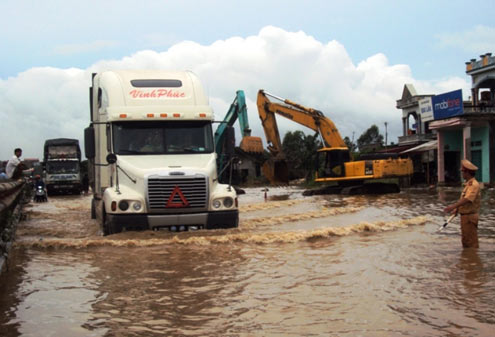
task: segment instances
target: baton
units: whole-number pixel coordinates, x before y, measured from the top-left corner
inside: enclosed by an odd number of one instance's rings
[[[456,217],[457,213],[456,211],[455,213],[454,213],[447,219],[443,225],[439,227],[437,231],[440,231],[444,229],[448,224],[449,223]]]

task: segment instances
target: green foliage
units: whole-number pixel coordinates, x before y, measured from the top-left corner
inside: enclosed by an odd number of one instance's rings
[[[292,131],[286,133],[283,139],[282,145],[289,171],[289,179],[295,179],[306,178],[307,181],[311,180],[316,160],[317,152],[323,145],[319,138],[318,134],[312,135],[306,135],[301,131]],[[384,138],[379,132],[377,125],[372,125],[369,129],[364,132],[354,144],[348,137],[344,137],[344,141],[354,158],[358,156],[357,152],[359,147],[360,153],[371,152],[382,147],[384,143]]]
[[[285,135],[282,143],[283,151],[286,155],[286,159],[289,170],[289,179],[307,178],[311,177],[311,175],[314,165],[316,159],[317,151],[322,146],[321,142],[318,138],[318,135],[306,135],[301,131],[295,131],[293,132],[287,132]]]
[[[353,144],[352,140],[348,137],[347,136],[343,139],[346,145],[349,149],[350,152],[353,153],[357,151],[357,146],[354,142]]]
[[[373,124],[370,128],[369,128],[359,137],[357,141],[357,145],[361,153],[374,151],[378,148],[382,147],[384,143],[384,137],[380,134],[377,126]]]

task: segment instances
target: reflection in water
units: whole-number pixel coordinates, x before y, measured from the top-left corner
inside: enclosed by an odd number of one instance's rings
[[[466,285],[473,285],[472,282],[477,282],[482,280],[481,276],[483,268],[482,262],[479,256],[478,249],[468,248],[462,250],[461,253],[458,266],[460,270],[464,273],[464,278],[466,282]]]
[[[190,331],[211,329],[222,335],[220,327],[214,327],[220,316],[225,317],[226,323],[237,314],[217,306],[218,299],[224,297],[231,298],[243,291],[239,285],[233,286],[235,280],[244,276],[237,276],[237,266],[243,263],[243,257],[234,249],[224,246],[214,252],[201,247],[190,247],[179,250],[156,248],[119,249],[119,254],[115,255],[113,249],[102,248],[98,254],[108,257],[94,262],[100,267],[93,277],[102,280],[99,289],[105,299],[93,305],[93,318],[86,323],[87,328],[107,327],[117,335],[127,331],[140,332],[176,334],[181,336],[181,331]]]
[[[415,190],[387,196],[323,196],[304,198],[296,191],[286,191],[277,197],[271,188],[269,200],[265,202],[261,191],[248,189],[240,198],[241,223],[239,229],[179,233],[157,232],[131,232],[101,237],[95,222],[89,218],[89,197],[51,198],[49,204],[33,206],[29,221],[21,223],[16,244],[17,259],[16,266],[0,285],[2,294],[0,328],[8,336],[34,335],[47,336],[73,335],[90,336],[299,336],[307,335],[366,336],[412,335],[417,336],[491,336],[495,323],[495,255],[495,223],[485,220],[494,218],[494,211],[485,209],[480,225],[480,250],[462,250],[459,239],[459,224],[453,221],[441,234],[435,231],[443,221],[443,204],[457,199],[459,194],[456,189],[446,189],[442,195],[433,190]]]
[[[89,319],[92,305],[99,300],[96,289],[98,284],[88,276],[95,268],[86,262],[92,254],[71,253],[62,255],[55,253],[33,254],[28,257],[29,262],[24,266],[22,281],[15,294],[17,301],[11,309],[15,309],[15,317],[11,317],[6,323],[6,335],[16,335],[15,329],[20,336],[89,336],[88,331],[81,326]],[[95,331],[89,335],[94,336],[102,336],[105,331]]]

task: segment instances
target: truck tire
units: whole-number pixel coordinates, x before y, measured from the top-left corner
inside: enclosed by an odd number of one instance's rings
[[[104,212],[103,217],[103,224],[102,228],[104,236],[108,235],[115,234],[122,232],[122,226],[111,221],[109,217]]]
[[[95,199],[93,198],[91,202],[91,219],[96,219],[96,212]]]
[[[102,226],[103,236],[106,236],[112,234],[111,231],[110,224],[107,217],[105,211],[103,214],[103,219]]]
[[[121,225],[114,223],[111,224],[112,234],[115,234],[123,232],[121,231],[123,230]]]

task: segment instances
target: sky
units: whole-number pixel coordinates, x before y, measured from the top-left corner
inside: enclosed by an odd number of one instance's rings
[[[495,24],[493,20],[495,1],[421,0],[412,1],[358,0],[340,1],[326,0],[286,1],[183,0],[179,1],[157,0],[146,1],[104,0],[69,1],[65,0],[0,0],[0,160],[12,157],[14,148],[22,147],[24,158],[41,158],[45,138],[78,138],[83,148],[83,129],[89,125],[88,89],[92,73],[115,69],[158,69],[191,70],[197,74],[205,87],[217,120],[222,120],[238,90],[244,90],[248,106],[249,121],[253,136],[264,137],[255,102],[259,89],[321,111],[335,123],[341,134],[355,140],[374,123],[384,136],[387,122],[387,141],[397,143],[402,133],[402,112],[396,108],[396,101],[401,98],[405,84],[413,84],[418,94],[439,94],[459,89],[463,90],[464,99],[469,99],[471,80],[465,73],[465,62],[488,52],[495,53]],[[277,121],[282,135],[289,131],[300,130],[310,135],[312,131],[280,117]],[[241,136],[237,129],[237,144]]]

